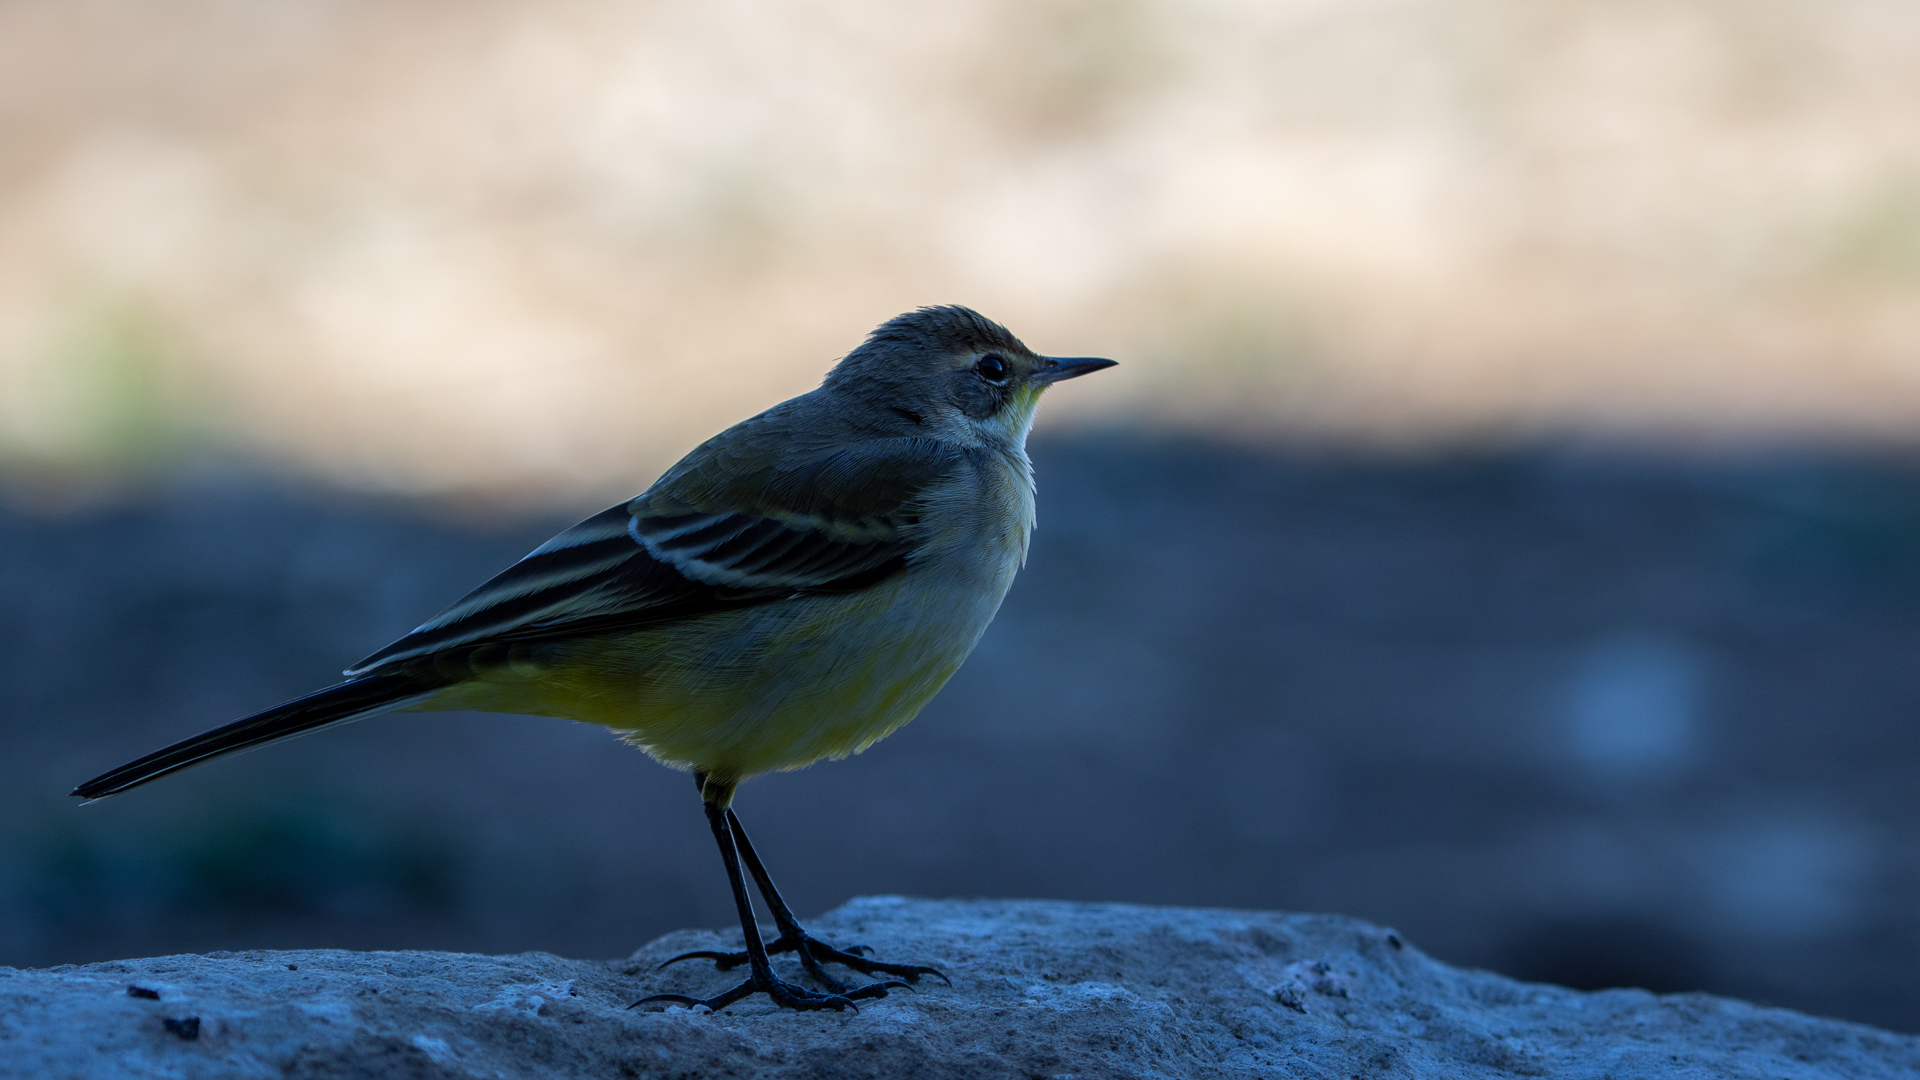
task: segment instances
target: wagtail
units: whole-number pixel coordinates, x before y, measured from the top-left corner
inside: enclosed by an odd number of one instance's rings
[[[750,971],[745,982],[706,1000],[663,993],[641,1000],[722,1008],[757,992],[795,1009],[842,1009],[938,971],[927,966],[887,963],[832,947],[806,934],[780,896],[730,805],[738,785],[749,777],[860,752],[913,718],[957,670],[988,627],[1025,557],[1035,520],[1034,480],[1025,445],[1040,395],[1054,383],[1113,366],[1109,359],[1038,356],[998,324],[962,306],[926,307],[885,322],[833,368],[818,388],[735,425],[699,446],[639,495],[557,535],[426,623],[345,671],[345,681],[157,751],[78,786],[74,796],[99,799],[221,755],[390,711],[473,710],[541,715],[602,724],[671,767],[692,771],[728,874],[745,941],[745,952],[685,954]],[[820,991],[776,978],[767,956],[792,950]],[[780,936],[762,943],[741,865],[769,906]],[[830,961],[876,981],[849,986],[822,970]]]

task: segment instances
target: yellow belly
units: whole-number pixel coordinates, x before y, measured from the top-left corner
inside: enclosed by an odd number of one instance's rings
[[[786,600],[632,633],[551,643],[518,650],[515,661],[448,689],[415,709],[464,709],[544,715],[604,724],[666,764],[697,769],[726,782],[859,752],[915,717],[966,659],[998,607],[1017,562],[999,559],[982,573],[952,575],[917,566],[859,594]]]

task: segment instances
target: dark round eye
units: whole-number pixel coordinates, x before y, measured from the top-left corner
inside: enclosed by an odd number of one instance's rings
[[[997,354],[989,353],[979,359],[975,366],[976,372],[986,381],[995,385],[1004,384],[1008,377],[1008,366],[1004,358]]]

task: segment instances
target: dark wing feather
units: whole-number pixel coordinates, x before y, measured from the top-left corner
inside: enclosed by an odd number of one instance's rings
[[[451,648],[632,629],[797,595],[853,591],[879,582],[907,565],[918,541],[918,498],[930,485],[949,475],[963,457],[960,450],[924,439],[892,439],[811,455],[780,456],[756,477],[734,468],[723,485],[682,464],[645,495],[602,512],[561,533],[417,629],[349,669],[349,677]]]
[[[423,698],[447,682],[431,670],[380,674],[335,685],[171,745],[87,781],[74,789],[72,795],[90,800],[107,797],[211,759],[383,712]]]

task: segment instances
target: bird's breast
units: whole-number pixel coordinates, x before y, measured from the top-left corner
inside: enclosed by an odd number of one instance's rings
[[[923,495],[922,527],[925,531],[918,557],[920,562],[966,564],[974,573],[997,582],[1002,593],[1025,558],[1035,520],[1034,487],[1030,465],[1023,451],[1000,451],[981,449],[968,454],[970,468]]]

